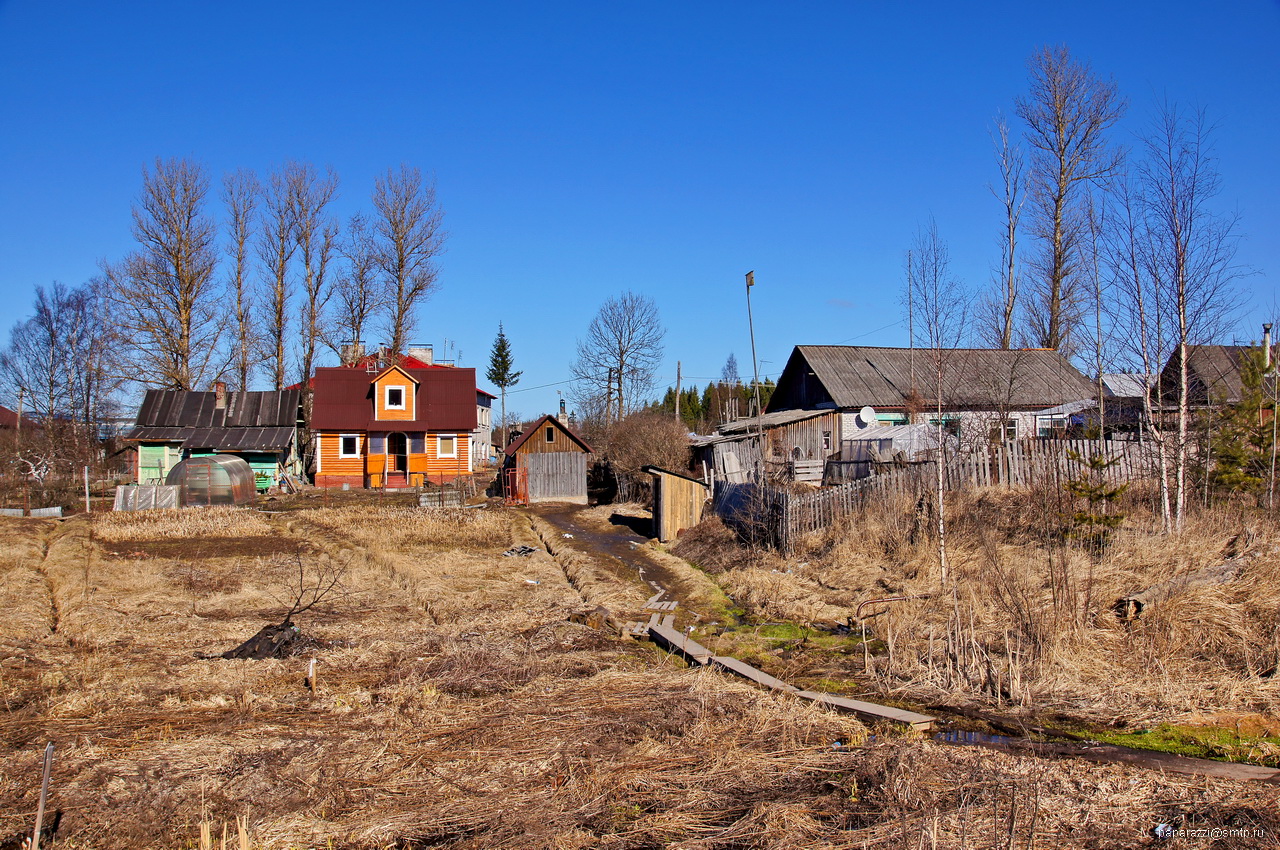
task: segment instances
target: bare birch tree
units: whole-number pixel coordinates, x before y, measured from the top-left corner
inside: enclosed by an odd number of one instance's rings
[[[931,369],[934,416],[938,446],[936,468],[935,493],[940,581],[945,586],[950,576],[946,544],[945,495],[946,448],[948,441],[944,413],[949,387],[949,371],[958,346],[964,335],[969,297],[963,285],[950,271],[949,245],[939,237],[935,221],[919,230],[906,258],[905,269],[909,309],[913,311],[912,326],[922,337],[927,347],[921,353]]]
[[[248,390],[256,362],[255,351],[256,332],[253,320],[249,257],[261,187],[256,175],[251,170],[241,169],[223,177],[222,199],[227,212],[230,243],[227,250],[233,264],[227,288],[233,307],[235,332],[233,345],[232,366],[236,388]]]
[[[1080,291],[1077,271],[1082,222],[1079,207],[1082,191],[1089,183],[1105,180],[1115,173],[1121,162],[1121,152],[1108,146],[1107,132],[1123,116],[1126,106],[1113,81],[1096,77],[1087,64],[1074,60],[1065,46],[1040,48],[1029,60],[1030,92],[1016,103],[1017,114],[1026,124],[1025,138],[1031,150],[1028,186],[1031,201],[1032,231],[1042,244],[1027,302],[1029,330],[1041,346],[1071,353],[1073,334],[1082,318],[1088,296]]]
[[[417,322],[416,310],[430,296],[437,283],[436,257],[443,251],[446,234],[443,228],[443,212],[437,203],[434,183],[423,179],[420,170],[402,164],[398,172],[390,169],[376,180],[372,197],[377,264],[385,278],[390,316],[388,325],[390,349],[396,353],[404,353]]]
[[[1141,143],[1145,154],[1138,171],[1142,185],[1147,241],[1147,272],[1170,314],[1168,318],[1177,366],[1175,394],[1177,407],[1173,465],[1173,529],[1182,531],[1187,506],[1190,408],[1187,359],[1189,346],[1204,343],[1223,332],[1236,307],[1238,296],[1234,285],[1242,270],[1235,265],[1237,215],[1215,213],[1209,205],[1221,188],[1211,145],[1211,129],[1202,110],[1184,112],[1175,104],[1163,103]]]
[[[258,251],[265,273],[262,296],[265,308],[262,323],[261,355],[269,372],[273,389],[280,390],[287,384],[287,336],[293,287],[290,278],[290,263],[297,248],[296,231],[296,209],[290,188],[301,165],[290,161],[270,175],[262,193],[263,225]]]
[[[577,342],[577,358],[572,368],[575,383],[574,398],[584,411],[602,411],[605,425],[621,420],[644,394],[652,390],[656,371],[661,361],[665,331],[661,324],[656,304],[648,297],[628,291],[619,296],[607,299],[589,325],[585,339]]]
[[[126,372],[139,382],[174,389],[194,389],[208,384],[223,371],[225,355],[221,346],[224,318],[214,278],[217,260],[217,228],[204,209],[210,181],[202,165],[185,159],[157,160],[153,170],[143,169],[143,190],[133,209],[133,235],[140,248],[117,265],[104,264],[116,326],[129,345],[125,353],[130,363]]]

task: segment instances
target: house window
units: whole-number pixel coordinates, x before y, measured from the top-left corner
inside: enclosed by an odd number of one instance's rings
[[[545,438],[546,442],[550,444],[555,442],[555,429],[552,425],[545,428]]]
[[[822,447],[824,451],[829,451],[831,448],[832,431],[822,431]]]
[[[932,427],[936,427],[941,423],[944,432],[951,436],[956,437],[960,436],[961,426],[960,419],[955,416],[949,416],[944,414],[940,421],[937,416],[929,417],[929,423]]]
[[[1037,435],[1042,438],[1060,438],[1064,435],[1068,425],[1068,417],[1064,416],[1043,416],[1036,419],[1037,425]]]
[[[1007,442],[1011,442],[1017,440],[1017,419],[1009,418],[1003,421],[1003,424],[998,421],[992,422],[989,431],[989,439],[992,443]]]
[[[389,410],[403,410],[406,408],[405,399],[405,388],[402,386],[389,386],[385,388],[385,407]]]
[[[451,458],[456,457],[457,453],[456,437],[440,435],[437,439],[437,456],[441,458]]]
[[[340,435],[339,458],[350,458],[359,457],[359,435],[350,434],[348,435]]]

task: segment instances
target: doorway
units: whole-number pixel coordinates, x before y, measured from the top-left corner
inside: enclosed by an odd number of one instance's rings
[[[408,465],[408,451],[406,435],[400,432],[389,433],[387,439],[388,467],[388,475],[402,479],[406,477]]]

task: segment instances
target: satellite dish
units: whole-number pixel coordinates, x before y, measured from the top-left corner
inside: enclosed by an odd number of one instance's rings
[[[857,415],[862,428],[870,427],[876,424],[876,413],[873,407],[868,405],[861,408]]]

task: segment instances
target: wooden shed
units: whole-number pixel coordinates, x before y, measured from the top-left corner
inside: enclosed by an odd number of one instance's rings
[[[556,417],[545,415],[531,426],[507,447],[504,468],[504,485],[509,498],[531,503],[556,501],[587,504],[587,471],[589,458],[594,452],[587,443]]]
[[[695,526],[701,520],[703,508],[709,496],[708,487],[702,482],[688,476],[653,466],[644,466],[643,471],[654,476],[653,501],[652,509],[655,533],[658,539],[665,543],[675,539],[682,530]]]

